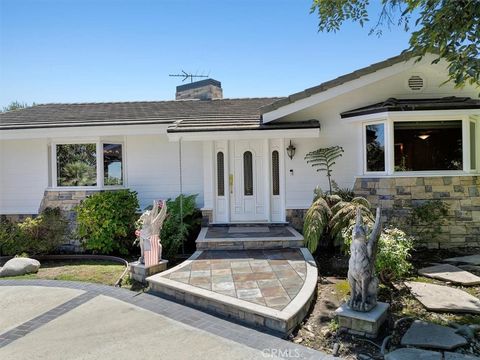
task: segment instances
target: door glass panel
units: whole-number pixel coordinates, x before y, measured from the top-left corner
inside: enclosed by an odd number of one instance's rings
[[[476,170],[476,162],[477,164],[476,155],[476,123],[474,122],[470,122],[470,154],[471,166],[470,166],[472,170]]]
[[[275,195],[279,195],[279,152],[276,150],[272,152],[272,194]]]
[[[218,152],[217,155],[217,196],[223,196],[225,195],[224,176],[224,156],[223,152]]]
[[[252,154],[250,151],[246,151],[243,155],[244,179],[244,194],[245,196],[249,196],[253,195],[253,161]]]

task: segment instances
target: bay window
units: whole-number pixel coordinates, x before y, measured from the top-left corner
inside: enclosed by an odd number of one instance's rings
[[[51,144],[52,180],[53,187],[72,188],[84,187],[91,188],[115,187],[124,185],[123,144],[118,142],[103,142],[98,141],[94,142],[62,143]]]
[[[463,161],[462,120],[456,121],[432,121],[412,122],[406,121],[394,122],[394,146],[395,171],[423,171],[446,170],[463,170]]]
[[[436,118],[409,118],[403,114],[399,116],[389,116],[383,119],[364,123],[362,127],[363,135],[363,146],[364,174],[388,175],[399,174],[413,175],[417,172],[421,173],[468,172],[477,172],[479,168],[480,149],[479,138],[480,134],[478,120],[468,116],[458,119],[450,119],[445,116],[440,116]]]

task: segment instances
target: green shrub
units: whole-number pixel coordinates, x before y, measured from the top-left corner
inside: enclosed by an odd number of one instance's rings
[[[9,220],[3,215],[0,219],[0,255],[5,256],[13,256],[20,252],[21,252],[19,242],[21,238],[19,229],[17,224]]]
[[[99,192],[88,197],[79,204],[75,209],[77,213],[77,234],[81,238],[86,249],[95,252],[105,254],[116,252],[122,254],[127,254],[132,248],[132,240],[135,236],[135,222],[138,216],[137,211],[139,206],[136,192],[125,189],[122,190]]]
[[[201,212],[196,206],[196,194],[187,196],[185,195],[180,195],[174,200],[169,199],[167,202],[167,217],[163,225],[160,236],[163,249],[162,257],[169,259],[173,258],[178,252],[183,242],[185,242],[193,230],[199,226],[201,222]],[[181,200],[182,198],[183,212],[183,223],[180,209],[181,207]]]
[[[56,208],[46,208],[40,215],[34,218],[28,217],[23,222],[15,223],[3,218],[0,222],[0,246],[2,254],[11,256],[25,253],[31,256],[52,253],[64,242],[68,232],[68,222],[62,215],[60,209]]]
[[[440,200],[429,200],[413,208],[409,219],[410,225],[415,229],[414,234],[418,239],[424,242],[429,242],[435,240],[441,232],[441,227],[445,222],[448,213],[449,205]]]
[[[388,284],[405,276],[412,268],[410,260],[414,242],[412,237],[407,236],[403,231],[396,228],[387,228],[382,231],[378,245],[378,250],[375,265],[376,271],[382,283]],[[343,235],[345,242],[345,251],[349,254],[352,237],[352,231],[354,224],[343,231]],[[372,225],[368,228],[371,232]]]
[[[333,179],[332,181],[333,193],[334,195],[338,195],[343,201],[347,201],[348,202],[354,199],[355,198],[355,194],[353,190],[348,188],[341,188]]]

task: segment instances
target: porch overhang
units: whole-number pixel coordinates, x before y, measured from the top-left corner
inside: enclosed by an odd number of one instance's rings
[[[244,126],[224,126],[218,127],[208,126],[191,126],[179,125],[171,127],[167,130],[167,134],[170,141],[196,141],[250,139],[281,138],[314,138],[320,136],[320,123],[316,120],[310,120],[306,121],[269,124],[250,125]]]

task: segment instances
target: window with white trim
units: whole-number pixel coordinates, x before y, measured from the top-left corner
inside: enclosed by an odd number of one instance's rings
[[[53,174],[52,179],[52,186],[65,188],[92,187],[102,188],[107,187],[124,186],[124,173],[123,144],[116,142],[97,142],[67,143],[60,143],[52,144],[52,170]]]
[[[394,168],[396,172],[411,171],[461,170],[463,170],[463,153],[462,120],[454,120],[452,121],[402,121],[394,122],[393,130],[394,134]]]
[[[469,123],[470,137],[470,169],[472,170],[476,170],[477,168],[477,146],[476,135],[477,129],[476,125],[477,125],[475,121],[470,121]]]
[[[375,123],[373,124],[367,124],[364,126],[365,146],[365,168],[366,172],[385,172],[386,168],[386,159],[385,136],[385,123]]]

